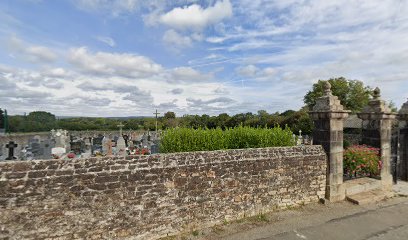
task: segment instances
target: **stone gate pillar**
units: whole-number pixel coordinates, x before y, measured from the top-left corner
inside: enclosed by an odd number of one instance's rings
[[[408,100],[406,103],[405,102],[399,112],[398,116],[400,129],[399,128],[400,134],[399,132],[400,152],[400,162],[399,175],[402,181],[408,181]]]
[[[380,99],[380,89],[376,88],[374,91],[373,98],[363,110],[362,112],[356,115],[363,120],[362,139],[362,143],[368,145],[378,148],[380,148],[381,159],[382,163],[381,176],[381,180],[384,190],[391,190],[392,186],[391,163],[391,139],[392,121],[396,118],[396,114],[392,113],[385,101]]]
[[[344,110],[337,96],[332,95],[330,82],[325,82],[324,87],[324,96],[317,99],[316,104],[310,114],[314,122],[313,143],[317,145],[322,145],[326,153],[328,158],[326,174],[326,186],[325,199],[331,202],[340,201],[345,199],[345,189],[343,183],[343,127],[344,121],[348,116],[348,111]]]

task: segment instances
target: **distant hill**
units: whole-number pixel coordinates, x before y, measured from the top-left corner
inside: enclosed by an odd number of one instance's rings
[[[57,119],[62,119],[79,118],[99,118],[114,119],[118,119],[123,120],[132,119],[147,118],[151,118],[155,116],[134,116],[118,117],[93,117],[77,116],[56,116]]]

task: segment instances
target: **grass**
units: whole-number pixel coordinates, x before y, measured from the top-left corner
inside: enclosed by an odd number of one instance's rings
[[[262,213],[260,213],[257,215],[249,218],[250,221],[255,222],[264,222],[268,223],[269,221],[269,220],[266,214]]]

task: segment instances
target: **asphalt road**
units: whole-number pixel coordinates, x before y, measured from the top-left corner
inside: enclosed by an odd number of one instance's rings
[[[246,228],[247,224],[243,224],[236,226],[230,226],[225,233],[217,236],[211,235],[202,238],[204,239],[241,240],[300,240],[304,239],[313,240],[380,240],[384,239],[399,240],[399,239],[408,240],[408,197],[397,197],[383,202],[360,206],[345,202],[337,203],[329,206],[317,205],[308,206],[301,210],[283,212],[270,215],[271,222]]]
[[[307,227],[302,229],[298,229],[259,239],[266,240],[275,240],[283,239],[288,240],[311,239],[361,240],[400,239],[408,240],[408,201],[384,207],[374,210],[369,210],[338,218],[335,218],[319,225]]]

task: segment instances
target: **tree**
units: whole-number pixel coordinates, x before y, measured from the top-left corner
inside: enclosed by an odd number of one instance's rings
[[[331,85],[332,94],[338,97],[341,103],[347,110],[351,110],[353,113],[361,111],[363,107],[367,105],[371,95],[372,95],[373,89],[368,86],[364,86],[363,82],[356,80],[348,80],[343,77],[338,78],[333,78],[328,80]],[[323,87],[324,81],[320,80],[313,85],[313,89],[307,93],[304,97],[304,103],[309,107],[310,111],[315,104],[317,98],[323,96],[324,92]]]
[[[310,134],[312,131],[314,127],[313,121],[310,117],[307,111],[303,108],[302,110],[290,112],[288,110],[285,117],[283,121],[281,122],[282,126],[287,126],[296,134],[301,130],[303,134]]]
[[[27,129],[23,129],[26,131],[31,132],[45,131],[48,131],[56,127],[56,116],[48,112],[40,111],[35,111],[28,114],[26,119],[27,123],[26,124],[24,119],[23,124],[23,125],[27,124]]]
[[[164,116],[165,119],[172,119],[176,118],[176,114],[173,112],[169,111],[165,113]]]
[[[388,107],[389,105],[390,110],[394,113],[397,113],[398,112],[398,108],[397,107],[393,101],[390,101]]]
[[[221,127],[223,129],[227,128],[227,125],[231,117],[226,113],[223,113],[219,114],[216,118],[216,125],[217,127]]]

